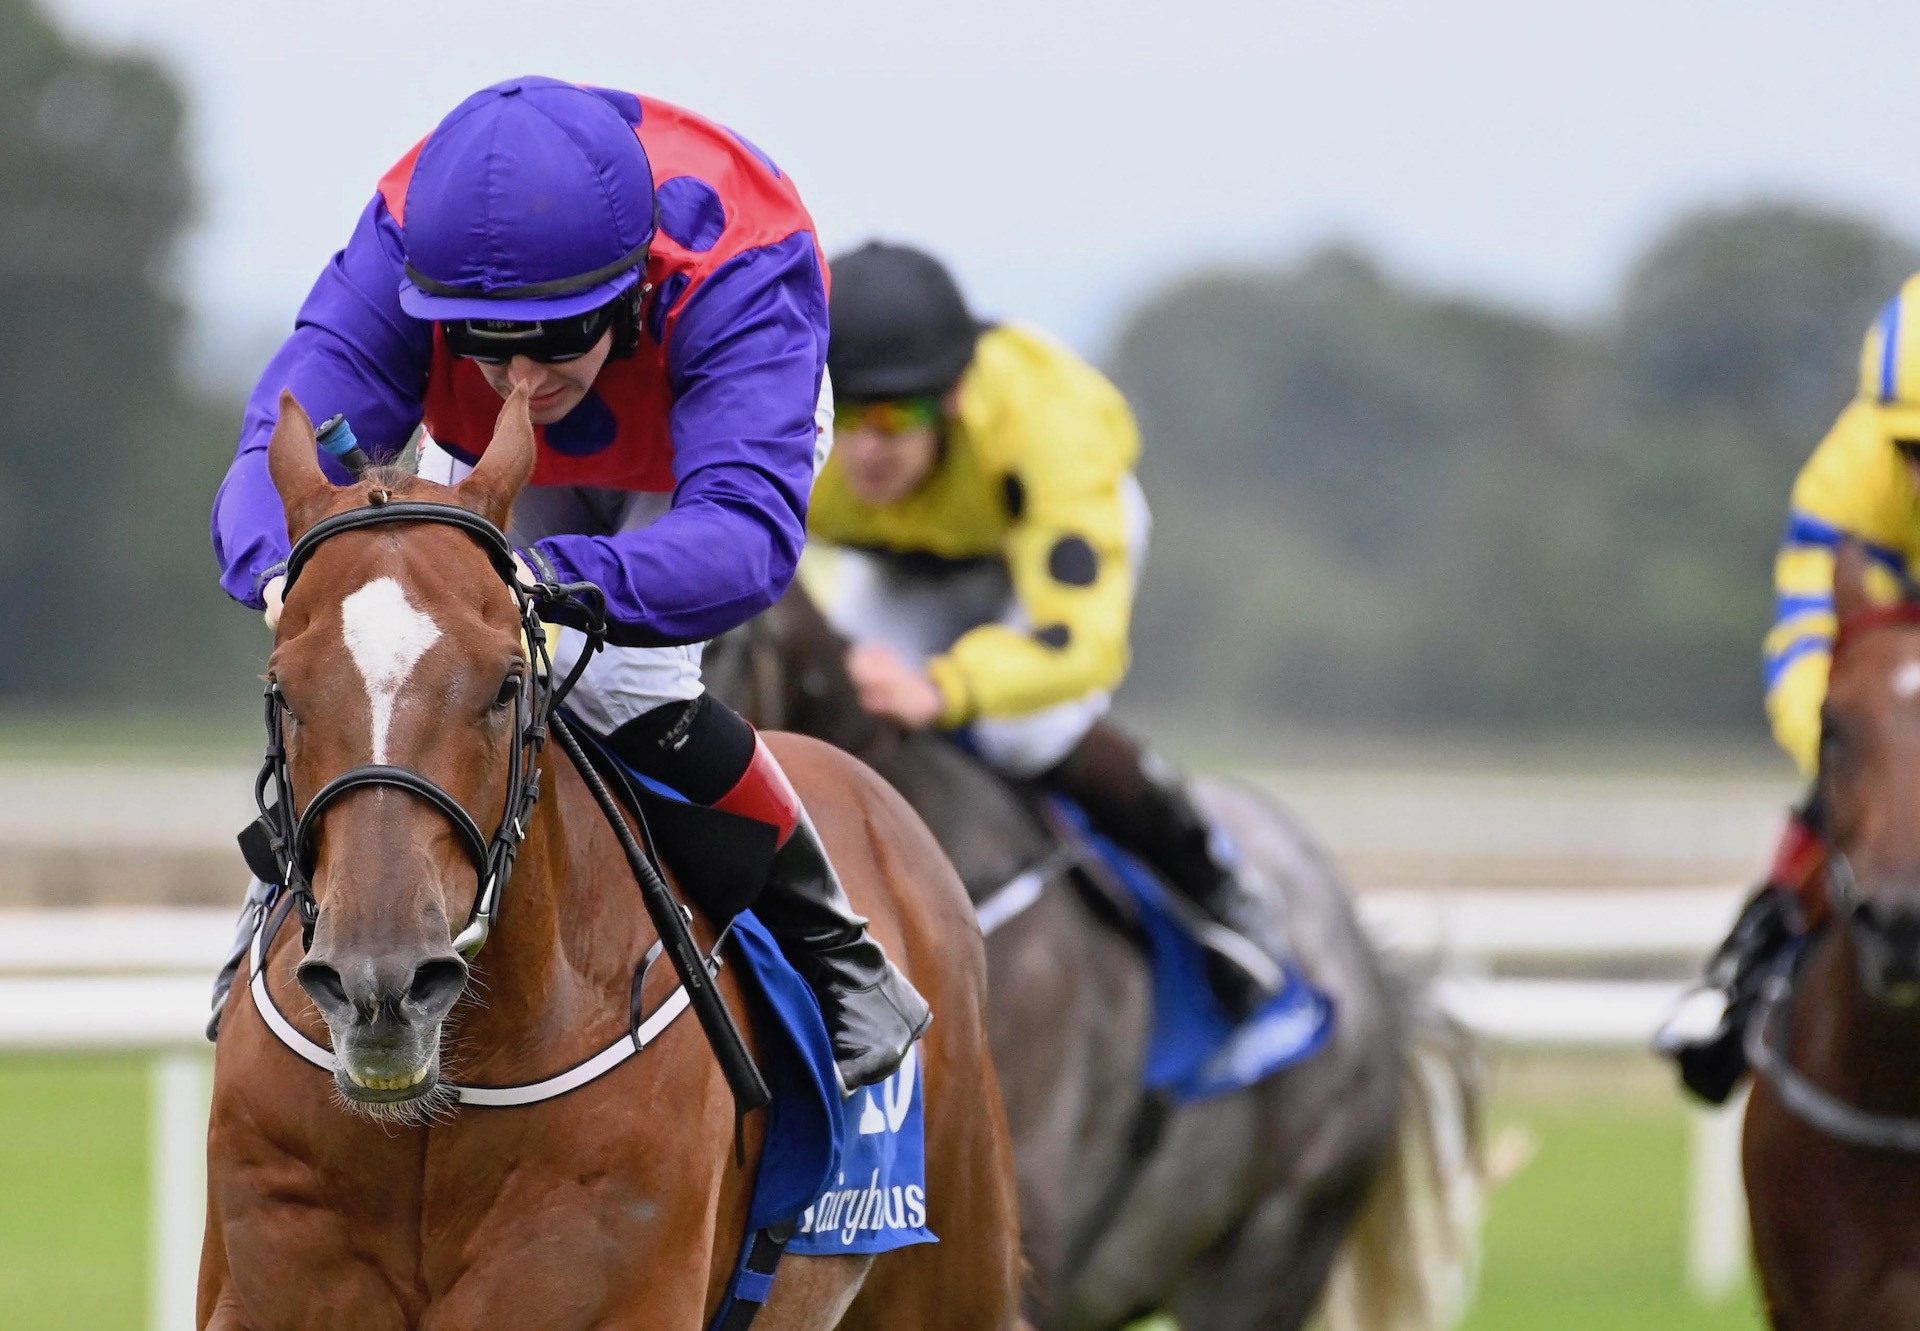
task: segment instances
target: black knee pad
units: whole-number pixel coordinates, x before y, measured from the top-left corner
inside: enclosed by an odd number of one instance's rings
[[[607,739],[614,752],[633,769],[700,804],[712,804],[733,789],[747,770],[754,754],[755,732],[737,713],[708,694],[689,701],[662,705],[619,727]]]

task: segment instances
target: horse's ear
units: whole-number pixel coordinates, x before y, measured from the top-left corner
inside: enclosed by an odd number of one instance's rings
[[[535,444],[526,388],[518,385],[506,400],[498,416],[492,439],[476,467],[455,489],[459,502],[504,529],[508,524],[512,506],[531,475],[535,459]]]
[[[1872,584],[1873,565],[1865,546],[1857,540],[1845,539],[1836,548],[1833,592],[1836,618],[1843,622],[1873,608],[1885,598],[1875,596]]]
[[[319,466],[317,442],[312,420],[290,390],[281,391],[278,418],[268,446],[269,474],[283,502],[290,540],[296,541],[324,514],[336,490]]]

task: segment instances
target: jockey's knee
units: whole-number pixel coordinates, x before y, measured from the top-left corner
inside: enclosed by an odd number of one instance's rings
[[[756,738],[752,727],[728,706],[704,692],[691,700],[670,702],[652,708],[612,730],[606,739],[617,755],[636,771],[697,803],[712,805],[735,787],[755,757]]]

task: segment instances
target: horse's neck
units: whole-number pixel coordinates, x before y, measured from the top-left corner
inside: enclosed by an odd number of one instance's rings
[[[908,732],[864,709],[841,663],[843,644],[818,638],[787,662],[789,671],[812,677],[819,689],[791,700],[785,723],[794,729],[831,744],[867,763],[897,788],[927,823],[976,899],[1029,867],[1050,846],[1050,838],[1001,777],[932,732]]]
[[[1911,1113],[1920,1108],[1920,1015],[1898,1012],[1872,1000],[1860,985],[1852,941],[1843,926],[1832,929],[1809,960],[1799,1002],[1799,1019],[1796,1023],[1797,1059],[1817,1081],[1830,1076],[1838,1081],[1832,1088],[1867,1110]]]
[[[503,899],[499,921],[475,966],[481,995],[461,1024],[462,1041],[473,1052],[491,1048],[518,1050],[522,1058],[539,1049],[541,1035],[587,1026],[596,1031],[607,1023],[599,1009],[624,1014],[634,966],[654,938],[617,841],[569,758],[555,745],[546,751],[543,794]],[[502,1074],[523,1075],[528,1069],[518,1064]]]
[[[859,705],[850,682],[845,682],[824,699],[812,700],[792,710],[788,721],[792,728],[840,748],[885,774],[894,763],[906,737],[898,726],[874,716]]]
[[[873,764],[902,794],[927,823],[976,900],[1027,869],[1050,849],[1053,840],[1006,780],[946,740],[925,731],[901,736],[883,755],[885,762]]]

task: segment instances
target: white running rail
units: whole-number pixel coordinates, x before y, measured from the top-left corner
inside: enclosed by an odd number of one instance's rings
[[[0,1053],[133,1050],[151,1055],[151,1331],[191,1328],[203,1221],[205,1128],[211,1077],[210,1049],[202,1036],[210,977],[235,927],[233,914],[210,911],[112,909],[0,913]],[[1716,942],[1737,905],[1737,888],[1396,890],[1364,894],[1361,906],[1371,928],[1395,947],[1439,958],[1443,1001],[1457,1016],[1496,1042],[1530,1046],[1606,1049],[1642,1049],[1676,993],[1678,982],[1492,977],[1495,961],[1524,959],[1550,974],[1553,962],[1670,960],[1673,972]],[[1696,1115],[1687,1260],[1690,1284],[1703,1299],[1719,1299],[1744,1277],[1746,1238],[1738,1168],[1738,1113]]]

